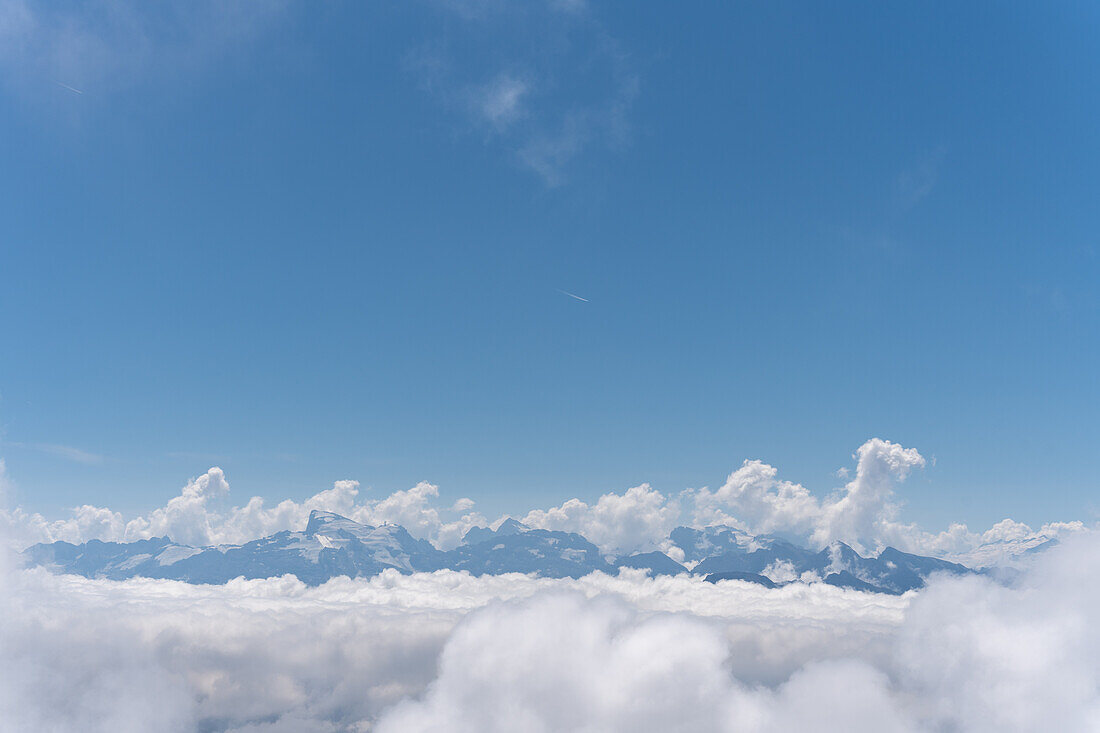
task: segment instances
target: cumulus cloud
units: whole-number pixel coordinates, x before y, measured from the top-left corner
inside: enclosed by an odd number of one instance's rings
[[[756,533],[783,531],[799,534],[808,534],[821,514],[821,504],[805,487],[791,482],[777,480],[778,469],[759,460],[746,460],[740,468],[729,475],[725,483],[713,492],[704,487],[694,493],[695,523],[699,525],[726,524]]]
[[[378,727],[380,732],[451,730],[457,733],[514,730],[551,731],[584,730],[617,731],[637,730],[688,731],[720,730],[723,719],[733,714],[729,679],[722,666],[727,650],[719,628],[686,616],[664,615],[642,619],[626,605],[603,598],[591,601],[576,595],[547,595],[534,602],[490,607],[475,615],[453,633],[441,655],[439,679],[435,681],[425,699],[404,704],[386,715]]]
[[[731,650],[720,623],[685,614],[644,614],[618,599],[603,596],[593,599],[567,594],[548,594],[524,603],[493,605],[473,615],[453,632],[441,654],[439,676],[422,699],[404,702],[386,713],[378,725],[379,732],[448,730],[463,733],[518,730],[541,731],[674,731],[907,730],[907,726],[891,704],[886,675],[864,664],[848,662],[814,665],[799,670],[776,692],[764,692],[744,684],[729,672]]]
[[[530,510],[519,518],[530,527],[581,533],[610,557],[657,549],[682,562],[683,556],[669,541],[669,532],[678,525],[727,525],[754,534],[778,533],[820,548],[841,540],[863,553],[873,553],[889,545],[905,551],[951,559],[975,567],[1019,564],[1032,550],[1088,529],[1082,522],[1050,522],[1037,529],[1007,518],[982,533],[957,522],[941,532],[929,532],[900,519],[902,504],[895,491],[908,475],[926,465],[919,451],[875,437],[856,449],[854,477],[840,488],[820,498],[802,485],[782,479],[777,468],[758,460],[747,460],[716,489],[700,488],[669,495],[647,484],[601,495],[593,504],[576,497],[551,508]],[[474,510],[474,501],[465,497],[441,505],[439,486],[426,482],[374,498],[356,480],[342,480],[302,501],[284,500],[274,504],[256,495],[240,506],[229,505],[229,481],[219,467],[215,467],[188,482],[165,506],[131,519],[112,509],[87,504],[73,509],[68,516],[54,520],[19,507],[0,511],[0,525],[6,525],[9,540],[20,549],[36,542],[62,540],[77,543],[91,539],[128,541],[166,535],[178,542],[197,545],[238,544],[283,530],[301,530],[313,509],[335,512],[371,526],[390,523],[404,525],[414,537],[429,540],[445,551],[458,545],[469,529],[491,525],[493,520]],[[775,568],[776,577],[785,577],[781,568]]]
[[[1037,529],[1007,518],[983,533],[970,530],[965,524],[954,523],[941,532],[929,532],[900,519],[902,506],[895,489],[914,471],[925,467],[927,461],[917,450],[875,437],[857,448],[854,478],[825,497],[818,497],[800,484],[780,479],[777,468],[758,460],[746,460],[717,490],[702,489],[686,493],[693,506],[692,523],[698,526],[725,524],[756,534],[777,533],[793,537],[820,549],[835,541],[843,541],[863,553],[874,553],[889,545],[904,551],[947,558],[979,568],[1015,563],[1025,550],[1087,530],[1082,522],[1050,522]],[[847,479],[852,474],[846,467],[835,475]]]
[[[145,538],[159,536],[169,536],[181,543],[198,545],[215,544],[220,538],[211,521],[214,517],[208,508],[208,502],[229,493],[229,485],[221,469],[215,466],[201,476],[188,482],[179,495],[170,500],[165,507],[154,511],[148,518],[139,518],[127,523],[126,537]]]
[[[1100,599],[1100,542],[1095,534],[1075,536],[1040,559],[1016,587],[1002,587],[982,578],[942,579],[915,598],[897,643],[897,665],[903,684],[926,701],[928,714],[934,723],[969,731],[1096,730],[1100,725],[1100,635],[1092,618]]]
[[[846,540],[858,548],[873,549],[877,538],[888,535],[891,523],[895,520],[899,507],[892,501],[894,481],[903,481],[912,469],[925,466],[925,460],[917,450],[876,438],[866,442],[857,451],[858,460],[855,478],[845,486],[844,492],[834,499],[825,502],[811,537],[820,546],[834,540]]]
[[[559,506],[544,510],[531,510],[521,521],[531,527],[580,533],[610,554],[628,554],[657,547],[678,524],[680,517],[679,504],[674,500],[670,500],[647,484],[628,489],[624,494],[607,493],[601,496],[593,506],[579,499],[570,499]]]
[[[916,449],[904,447],[875,437],[858,448],[855,477],[841,489],[822,499],[814,496],[805,486],[778,478],[778,469],[759,460],[747,460],[716,490],[701,489],[694,493],[695,524],[728,524],[756,534],[781,533],[801,538],[818,547],[823,547],[834,541],[843,541],[862,551],[874,551],[891,542],[913,545],[908,541],[911,528],[895,523],[900,507],[894,499],[894,485],[904,480],[912,470],[924,467],[925,460]]]
[[[7,540],[20,549],[36,542],[66,541],[78,543],[93,539],[108,541],[131,541],[167,536],[179,543],[200,546],[242,543],[285,530],[302,530],[312,510],[331,511],[373,526],[389,523],[403,525],[415,537],[427,539],[444,549],[454,548],[470,528],[489,524],[485,517],[471,510],[475,502],[465,497],[458,499],[450,509],[436,507],[432,503],[439,495],[438,487],[425,482],[378,499],[361,499],[358,480],[337,480],[331,489],[321,491],[301,502],[286,500],[270,505],[263,497],[254,496],[242,506],[224,507],[231,486],[221,468],[213,467],[205,473],[188,481],[179,494],[168,501],[165,506],[126,521],[121,513],[106,508],[86,505],[73,509],[69,517],[52,521],[22,509],[0,510],[0,525],[6,525]]]

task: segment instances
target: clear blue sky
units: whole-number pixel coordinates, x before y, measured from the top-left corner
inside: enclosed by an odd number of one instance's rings
[[[933,529],[961,519],[977,529],[1008,515],[1026,522],[1095,517],[1100,403],[1100,11],[1094,3],[533,3],[291,3],[265,13],[217,12],[215,2],[107,13],[99,5],[30,4],[0,22],[0,236],[0,448],[22,505],[51,515],[79,502],[135,511],[162,504],[188,478],[216,464],[225,468],[235,496],[303,497],[346,477],[385,493],[428,479],[447,497],[471,496],[485,513],[521,510],[647,482],[666,492],[718,483],[745,458],[762,458],[819,493],[841,483],[831,474],[872,435],[914,446],[936,463],[906,484],[907,516]]]

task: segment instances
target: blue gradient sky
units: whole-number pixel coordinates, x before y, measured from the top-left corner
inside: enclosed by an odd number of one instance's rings
[[[869,436],[914,446],[936,462],[906,483],[907,517],[935,529],[957,520],[983,527],[1008,515],[1029,523],[1096,516],[1100,352],[1100,135],[1100,10],[1092,3],[691,3],[291,3],[263,12],[225,12],[204,1],[171,13],[137,4],[109,14],[100,5],[13,3],[0,28],[0,192],[0,446],[20,504],[47,514],[87,502],[131,512],[164,503],[186,479],[216,464],[225,469],[236,496],[304,497],[344,477],[384,493],[430,479],[448,497],[471,496],[486,514],[547,505],[648,481],[665,492],[718,483],[745,458],[761,458],[820,494],[841,483],[833,474]]]

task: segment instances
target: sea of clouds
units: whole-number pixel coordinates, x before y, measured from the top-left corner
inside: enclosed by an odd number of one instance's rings
[[[394,731],[975,731],[1100,730],[1100,631],[1094,619],[1100,596],[1100,538],[1087,532],[1044,554],[1018,583],[1008,588],[981,577],[938,577],[921,591],[898,597],[800,583],[773,590],[733,580],[712,585],[688,576],[649,578],[637,571],[560,581],[511,574],[478,578],[450,571],[403,576],[391,570],[369,580],[340,578],[310,589],[290,576],[204,587],[159,580],[103,581],[7,567],[0,580],[0,718],[6,730],[111,732],[190,731],[279,732]]]
[[[22,731],[269,733],[452,731],[985,731],[1100,730],[1100,631],[1093,618],[1100,603],[1100,534],[1072,523],[1037,531],[1061,535],[1061,544],[1042,554],[1009,586],[982,576],[932,578],[925,589],[897,597],[798,582],[775,590],[734,580],[711,584],[691,576],[649,578],[642,570],[558,580],[510,574],[477,578],[453,571],[334,580],[312,589],[291,576],[204,586],[150,579],[106,581],[22,568],[14,551],[33,541],[137,538],[162,535],[197,544],[236,542],[304,525],[310,509],[329,509],[368,523],[397,522],[445,547],[485,520],[467,499],[439,507],[437,487],[427,483],[377,499],[361,498],[357,482],[342,481],[302,502],[227,504],[228,482],[216,467],[191,481],[165,506],[129,519],[108,508],[85,506],[58,520],[14,508],[0,517],[0,729]],[[775,467],[748,460],[720,487],[667,495],[643,485],[587,503],[577,499],[520,517],[529,525],[582,532],[610,553],[658,547],[676,524],[730,523],[752,532],[784,531],[817,545],[841,538],[868,549],[888,543],[926,551],[948,545],[972,552],[984,541],[1038,536],[1032,528],[1006,520],[984,534],[958,528],[934,535],[899,521],[895,485],[925,461],[916,451],[877,438],[858,448],[853,479],[823,499],[779,477]]]

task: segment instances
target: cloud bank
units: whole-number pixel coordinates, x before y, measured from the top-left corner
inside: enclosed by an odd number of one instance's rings
[[[925,590],[897,597],[812,585],[769,589],[733,580],[711,585],[689,576],[649,578],[636,571],[559,581],[514,575],[475,577],[450,571],[404,576],[390,570],[371,579],[336,579],[313,589],[290,577],[204,586],[144,579],[116,582],[11,570],[1,575],[0,718],[17,730],[72,731],[341,731],[790,731],[974,731],[1095,730],[1100,721],[1100,630],[1091,620],[1100,597],[1100,540],[1092,534],[1073,538],[1042,557],[1015,587],[1002,587],[982,577],[935,578]]]
[[[788,731],[973,731],[1094,730],[1100,725],[1100,630],[1092,620],[1100,598],[1100,533],[1069,532],[1060,546],[1040,555],[1011,587],[980,576],[932,577],[926,589],[897,597],[805,583],[772,589],[735,580],[710,584],[690,575],[652,578],[637,570],[560,581],[513,574],[477,577],[454,571],[333,580],[311,589],[292,576],[205,586],[150,579],[106,581],[20,569],[0,551],[0,718],[17,730],[362,733],[366,731]],[[924,462],[917,451],[874,439],[857,450],[854,479],[822,499],[760,462],[747,460],[719,489],[691,491],[670,498],[648,485],[528,513],[526,521],[582,530],[609,548],[648,543],[684,516],[731,516],[751,530],[796,529],[820,542],[839,534],[935,537],[898,522],[894,486]],[[379,499],[363,498],[355,481],[342,481],[304,501],[269,505],[258,496],[239,507],[223,506],[230,489],[223,471],[213,469],[191,481],[165,506],[129,521],[107,508],[83,507],[66,520],[49,521],[27,512],[6,512],[7,528],[52,533],[174,534],[199,542],[220,542],[300,523],[311,508],[328,508],[371,522],[397,521],[439,541],[482,519],[465,498],[441,509],[436,486],[424,483]],[[1031,529],[1007,519],[981,536],[1013,542],[1034,540]],[[0,462],[0,490],[7,482]]]
[[[866,555],[889,545],[908,552],[952,559],[978,568],[1009,563],[1026,550],[1086,530],[1082,522],[1047,523],[1037,530],[1009,518],[980,533],[958,523],[936,534],[901,520],[902,504],[895,490],[911,473],[924,467],[926,461],[917,450],[875,437],[859,447],[853,457],[857,461],[848,483],[820,497],[802,485],[781,479],[777,468],[758,460],[747,460],[716,489],[699,488],[668,495],[647,484],[604,494],[592,503],[576,498],[545,509],[533,509],[518,518],[530,527],[581,533],[610,557],[658,549],[683,562],[682,552],[668,542],[669,532],[677,526],[729,525],[754,535],[778,533],[819,549],[839,539]],[[355,480],[343,480],[303,501],[272,502],[254,496],[242,506],[228,505],[229,483],[222,469],[215,467],[188,482],[166,505],[129,520],[110,508],[87,505],[74,508],[67,517],[53,520],[20,508],[0,512],[0,521],[18,550],[36,542],[61,540],[77,543],[92,539],[128,541],[164,536],[191,545],[238,544],[283,530],[302,530],[312,509],[331,511],[371,526],[391,522],[406,527],[414,537],[430,540],[443,550],[455,548],[471,527],[499,524],[505,517],[491,519],[478,512],[469,497],[441,504],[439,486],[425,482],[380,498],[369,497]]]

